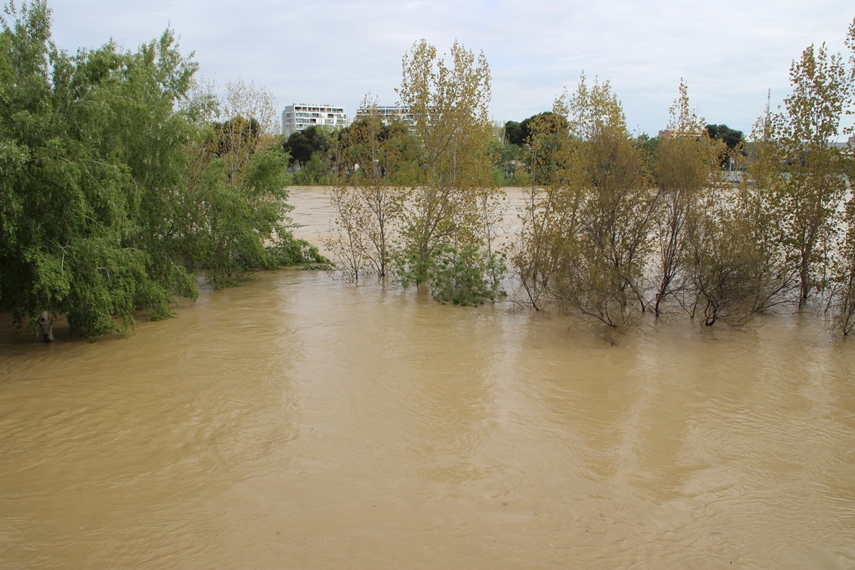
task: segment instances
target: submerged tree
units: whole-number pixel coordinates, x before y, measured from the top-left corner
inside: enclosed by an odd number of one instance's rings
[[[643,281],[651,250],[651,229],[660,196],[650,189],[642,153],[628,132],[621,105],[607,83],[589,86],[584,76],[572,97],[563,96],[557,100],[552,113],[540,115],[531,121],[530,150],[532,186],[526,193],[526,207],[522,217],[522,228],[511,258],[528,303],[538,310],[551,299],[586,318],[613,328],[630,324],[646,306]]]
[[[525,296],[525,303],[539,311],[553,298],[550,289],[566,255],[575,248],[578,228],[578,215],[583,193],[580,146],[582,140],[570,134],[567,118],[568,114],[566,95],[555,100],[552,113],[539,115],[529,123],[530,161],[533,183],[524,190],[525,207],[520,216],[521,229],[511,251],[510,260]]]
[[[847,336],[855,330],[855,201],[851,200],[847,203],[845,216],[846,224],[846,233],[838,253],[832,274],[836,286],[834,298],[834,326],[842,335]]]
[[[687,291],[683,294],[690,299],[685,305],[693,319],[699,309],[705,325],[710,326],[720,321],[735,325],[744,324],[754,313],[751,304],[754,290],[753,269],[756,261],[751,236],[733,193],[722,187],[706,189],[696,206],[689,213],[687,224],[687,244],[685,250],[689,272]]]
[[[659,199],[658,194],[650,191],[641,153],[634,143],[627,129],[622,108],[607,82],[589,87],[584,76],[569,103],[571,132],[580,139],[581,183],[583,193],[579,208],[577,237],[573,246],[564,257],[555,290],[559,299],[582,315],[611,327],[616,327],[633,323],[635,315],[646,308],[642,282],[651,247],[650,230]]]
[[[199,167],[188,182],[196,199],[196,206],[201,215],[193,230],[194,249],[192,263],[207,270],[209,279],[218,287],[233,285],[241,281],[246,271],[261,268],[272,268],[284,263],[299,263],[303,259],[293,259],[296,248],[287,225],[287,217],[290,207],[287,203],[289,177],[286,171],[288,156],[278,148],[276,136],[269,134],[276,113],[273,95],[266,89],[237,81],[226,84],[226,96],[222,101],[210,94],[215,103],[214,112],[221,121],[200,125],[204,135],[190,148],[199,161]]]
[[[489,144],[492,136],[492,127],[488,119],[488,105],[490,98],[490,72],[483,54],[476,56],[456,42],[449,52],[449,63],[437,56],[436,48],[421,40],[403,58],[403,80],[398,92],[402,105],[409,108],[415,119],[414,130],[420,145],[419,184],[409,187],[401,203],[401,242],[397,253],[399,273],[403,283],[421,284],[430,281],[433,269],[440,255],[451,256],[453,267],[465,266],[467,270],[490,266],[490,262],[473,264],[476,259],[493,257],[486,238],[483,208],[497,193],[492,184]],[[473,248],[480,253],[476,256],[469,255]],[[444,287],[434,287],[434,291],[443,291]]]
[[[852,154],[852,138],[850,138],[849,153],[842,155],[849,191],[844,213],[843,233],[835,254],[831,276],[834,286],[834,294],[831,300],[834,307],[834,328],[847,337],[855,330],[855,199],[852,194],[855,183],[855,158]],[[847,114],[852,115],[855,102],[855,18],[849,26],[846,44],[850,51],[848,75],[848,96],[844,105]],[[855,128],[851,127],[844,132],[852,136]]]
[[[246,269],[272,266],[313,253],[291,238],[284,224],[286,154],[268,149],[265,116],[244,105],[220,106],[212,96],[190,97],[196,64],[180,54],[171,30],[133,52],[123,52],[112,42],[96,50],[80,50],[73,56],[57,49],[50,40],[50,11],[44,2],[36,0],[19,8],[8,5],[0,39],[0,218],[0,310],[12,310],[18,327],[29,317],[49,341],[51,317],[64,314],[72,332],[92,336],[132,329],[137,310],[145,310],[152,319],[170,316],[172,295],[197,295],[195,272],[204,269],[216,285],[231,283]],[[212,122],[220,108],[223,112],[218,125]]]
[[[851,84],[841,56],[829,54],[824,44],[817,49],[811,46],[804,51],[800,59],[792,63],[789,74],[794,93],[784,99],[784,110],[771,115],[768,149],[754,163],[753,169],[760,172],[757,178],[767,184],[775,214],[781,224],[782,246],[798,276],[799,285],[798,304],[802,308],[812,294],[823,291],[827,285],[826,269],[838,226],[841,202],[846,191],[846,157],[832,144],[840,134],[841,120]]]
[[[358,284],[361,277],[370,272],[369,245],[367,230],[372,221],[363,201],[356,190],[345,184],[337,184],[329,189],[329,199],[334,212],[329,235],[323,241],[325,247],[331,254],[345,282]]]
[[[172,107],[183,98],[196,65],[179,55],[170,30],[160,40],[143,45],[137,53],[121,53],[112,42],[95,51],[80,50],[74,57],[56,49],[50,40],[50,11],[43,1],[23,5],[18,13],[12,5],[5,10],[12,21],[4,24],[0,67],[11,80],[0,83],[0,131],[3,167],[0,172],[0,309],[12,309],[18,326],[25,317],[65,314],[72,331],[93,336],[132,327],[135,309],[147,308],[154,317],[168,315],[170,294],[193,289],[187,270],[166,268],[152,251],[140,246],[153,209],[164,200],[163,189],[180,177],[180,156],[189,133],[181,117],[176,117]],[[130,125],[142,116],[148,120]]]
[[[703,128],[704,121],[690,109],[687,85],[681,80],[678,98],[670,109],[669,136],[659,142],[654,162],[655,182],[661,197],[661,202],[655,218],[656,251],[654,281],[653,313],[658,317],[663,309],[663,302],[684,288],[687,276],[685,269],[687,240],[687,221],[696,202],[701,199],[705,189],[718,186],[717,174],[720,157],[724,153],[721,145],[710,139],[707,129]]]
[[[403,192],[398,183],[400,169],[405,169],[410,163],[407,156],[409,133],[405,125],[400,123],[384,124],[375,103],[367,97],[361,106],[367,116],[356,121],[341,133],[338,151],[339,170],[350,175],[340,177],[329,193],[335,214],[333,233],[327,241],[327,247],[335,252],[347,281],[358,282],[360,274],[373,273],[384,279],[389,272],[393,232]]]

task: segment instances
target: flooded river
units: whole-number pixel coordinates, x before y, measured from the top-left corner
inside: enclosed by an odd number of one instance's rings
[[[855,564],[855,344],[836,344],[815,320],[786,316],[761,319],[745,330],[702,330],[689,324],[648,325],[613,346],[589,332],[571,330],[564,318],[517,311],[506,303],[474,309],[443,306],[414,291],[368,285],[355,289],[318,272],[280,271],[230,291],[204,292],[196,303],[181,306],[174,320],[138,323],[135,335],[88,341],[70,338],[60,326],[52,346],[0,326],[0,568],[461,568],[852,568]],[[295,215],[307,237],[326,227],[326,202],[318,190],[294,190]]]

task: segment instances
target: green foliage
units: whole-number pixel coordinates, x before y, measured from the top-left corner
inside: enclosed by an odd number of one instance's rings
[[[145,310],[151,320],[170,316],[172,295],[197,296],[195,271],[204,270],[216,287],[236,283],[246,271],[296,259],[283,253],[294,246],[286,225],[287,155],[273,148],[263,113],[245,103],[237,113],[233,103],[249,92],[237,85],[224,104],[209,94],[191,95],[196,64],[180,54],[172,30],[132,52],[123,52],[113,43],[72,55],[56,49],[50,40],[50,11],[44,1],[9,7],[0,40],[0,266],[0,310],[12,310],[18,325],[44,311],[65,315],[72,331],[89,337],[132,329],[137,310]],[[300,247],[305,259],[318,257]],[[222,113],[222,123],[212,120]]]
[[[501,169],[497,167],[494,167],[492,173],[492,180],[494,185],[498,187],[509,186],[512,179],[512,177],[508,177],[508,175]]]
[[[238,284],[246,272],[260,268],[272,269],[276,267],[277,258],[271,254],[264,242],[289,235],[280,221],[288,208],[285,202],[287,198],[285,165],[288,157],[270,148],[257,154],[247,168],[241,185],[228,184],[225,177],[220,178],[218,184],[211,184],[206,190],[205,218],[208,223],[204,231],[195,234],[199,257],[196,261],[198,265],[206,270],[210,281],[218,288]],[[223,167],[221,161],[215,158],[209,168]]]
[[[333,268],[331,261],[320,254],[317,247],[302,239],[294,239],[290,232],[282,236],[274,246],[269,246],[267,250],[270,257],[270,265],[274,267],[287,266],[295,266],[304,270],[329,270]]]
[[[521,122],[509,121],[504,124],[505,136],[505,142],[519,147],[523,147],[531,142],[532,129],[534,122],[548,123],[554,125],[556,130],[565,129],[569,129],[569,125],[566,121],[566,118],[560,115],[554,117],[550,117],[554,113],[551,111],[546,111],[527,118]]]
[[[0,174],[3,206],[0,252],[0,309],[14,309],[18,320],[46,308],[66,315],[72,331],[90,336],[132,328],[134,311],[145,306],[155,318],[167,314],[170,294],[188,284],[186,271],[158,272],[151,253],[138,246],[148,196],[159,182],[175,174],[172,161],[163,156],[181,150],[183,131],[163,119],[163,108],[169,109],[187,86],[196,66],[176,54],[171,31],[134,54],[118,52],[114,44],[70,56],[50,44],[50,12],[43,1],[23,5],[19,14],[10,5],[6,12],[14,21],[4,29],[4,57],[13,80],[2,84],[0,128],[5,166]],[[150,141],[143,162],[135,144],[154,122],[163,138]],[[134,113],[150,117],[147,122],[136,123]],[[126,101],[129,91],[136,98],[131,104]]]
[[[745,142],[743,132],[738,130],[729,128],[726,124],[717,125],[713,124],[709,124],[705,126],[710,139],[721,140],[731,152],[736,149],[736,147]]]
[[[330,185],[333,181],[333,177],[325,163],[323,156],[320,152],[314,152],[309,159],[294,176],[295,183],[299,185]]]
[[[521,170],[525,171],[525,151],[519,146],[512,143],[495,140],[491,140],[489,144],[489,151],[492,156],[493,170],[492,178],[495,186],[509,186],[514,184],[516,173]]]
[[[398,91],[402,103],[409,108],[415,119],[414,131],[420,146],[418,169],[419,185],[411,187],[401,200],[400,213],[401,225],[397,259],[404,265],[400,267],[416,285],[427,282],[429,269],[438,247],[451,243],[460,248],[466,246],[481,247],[489,239],[484,232],[490,227],[478,202],[495,194],[492,184],[492,164],[489,144],[493,137],[488,115],[488,105],[491,92],[489,67],[482,53],[477,56],[456,42],[452,47],[447,60],[439,57],[435,48],[422,39],[404,56],[402,85]]]
[[[434,254],[426,268],[431,295],[436,301],[464,306],[476,306],[489,302],[493,302],[506,293],[501,289],[501,282],[506,272],[505,256],[480,249],[470,244],[459,247],[449,244],[441,244],[434,249]],[[406,288],[414,283],[412,272],[405,270],[409,266],[420,261],[412,258],[409,264],[399,260],[397,265],[400,283]]]
[[[299,185],[331,185],[335,182],[336,174],[334,166],[337,159],[335,155],[343,132],[348,130],[336,131],[320,126],[312,126],[303,130],[292,133],[280,146],[290,157],[289,164],[294,172],[295,183]]]
[[[385,184],[401,187],[417,185],[420,181],[420,163],[423,159],[421,142],[418,136],[410,130],[406,124],[395,120],[387,125],[376,112],[376,103],[366,99],[360,107],[370,115],[359,119],[349,126],[339,131],[336,161],[336,171],[340,178],[358,185],[360,181],[371,179],[375,185],[381,181]]]
[[[316,154],[325,155],[333,146],[331,132],[321,127],[315,126],[311,126],[301,131],[297,131],[291,134],[288,139],[283,145],[283,150],[290,155],[292,164],[306,165]]]
[[[505,133],[503,142],[517,146],[521,146],[527,142],[528,137],[528,133],[524,131],[520,123],[515,121],[507,121],[504,126]]]
[[[456,305],[469,306],[477,306],[487,302],[494,302],[503,292],[500,288],[501,279],[505,272],[504,256],[482,252],[473,245],[465,245],[459,248],[451,245],[444,245],[435,249],[435,255],[428,270],[431,295],[434,299],[443,303],[451,302]]]

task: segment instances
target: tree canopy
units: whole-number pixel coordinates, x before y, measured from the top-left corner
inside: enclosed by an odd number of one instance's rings
[[[522,146],[529,143],[532,131],[532,123],[537,120],[542,119],[547,119],[550,115],[554,115],[552,111],[545,111],[529,117],[525,119],[521,122],[509,121],[505,123],[505,138],[507,142],[518,146]],[[569,129],[569,125],[563,117],[551,122],[556,128]]]
[[[321,127],[311,126],[301,131],[297,131],[291,134],[283,145],[283,150],[291,156],[290,164],[298,163],[303,166],[310,161],[313,153],[326,153],[331,147],[330,136]]]
[[[131,329],[137,310],[146,310],[151,319],[170,316],[172,295],[197,296],[195,272],[203,270],[217,286],[236,282],[245,270],[294,260],[304,254],[301,244],[294,243],[285,225],[287,156],[274,148],[273,137],[265,134],[261,115],[240,112],[252,106],[225,104],[209,93],[193,92],[197,64],[180,53],[172,30],[132,52],[121,50],[113,41],[95,50],[81,49],[74,56],[56,48],[50,39],[51,12],[44,1],[38,0],[20,6],[8,5],[0,39],[0,244],[0,310],[11,310],[18,326],[44,311],[66,317],[72,332],[92,336]]]
[[[742,131],[730,128],[724,124],[719,125],[711,124],[707,124],[706,128],[709,138],[720,140],[727,146],[730,151],[733,151],[739,144],[744,142],[744,135]]]

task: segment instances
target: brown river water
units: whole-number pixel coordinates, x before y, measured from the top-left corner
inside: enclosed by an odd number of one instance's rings
[[[855,344],[835,342],[817,320],[787,315],[760,319],[744,330],[704,330],[683,321],[646,325],[612,345],[591,332],[573,329],[564,317],[516,310],[507,302],[475,309],[444,306],[415,291],[369,284],[355,289],[323,273],[289,270],[265,274],[237,289],[203,292],[196,304],[182,304],[173,320],[138,323],[135,334],[104,338],[95,343],[69,337],[60,324],[53,345],[0,326],[0,568],[61,568],[850,568],[855,567]],[[298,232],[311,240],[327,226],[328,209],[320,189],[293,189],[294,218],[307,224]]]

